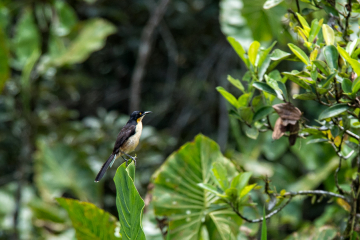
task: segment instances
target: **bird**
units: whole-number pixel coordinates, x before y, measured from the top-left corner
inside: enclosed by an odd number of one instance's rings
[[[129,120],[126,124],[121,130],[118,135],[112,153],[107,160],[103,165],[100,170],[95,179],[95,182],[99,182],[102,178],[108,168],[112,166],[114,162],[117,158],[122,157],[126,162],[126,166],[129,160],[124,157],[126,156],[133,160],[136,167],[136,157],[129,156],[129,153],[133,152],[137,146],[141,135],[143,126],[142,121],[145,115],[152,113],[151,111],[134,111],[130,116]]]

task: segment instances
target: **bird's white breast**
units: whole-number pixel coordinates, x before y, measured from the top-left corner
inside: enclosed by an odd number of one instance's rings
[[[135,150],[135,149],[139,143],[140,138],[142,131],[143,126],[141,120],[137,125],[135,130],[135,134],[130,137],[129,138],[126,142],[121,148],[121,150],[125,152],[125,153],[129,153]]]

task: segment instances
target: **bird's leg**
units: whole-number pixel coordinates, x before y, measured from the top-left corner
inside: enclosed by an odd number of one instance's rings
[[[133,157],[129,155],[122,151],[120,152],[123,154],[124,154],[133,160],[136,167],[136,157]]]
[[[127,167],[128,165],[128,158],[127,160],[124,156],[120,156],[125,160],[126,164]]]

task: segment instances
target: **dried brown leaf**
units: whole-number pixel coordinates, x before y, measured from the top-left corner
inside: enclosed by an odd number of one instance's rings
[[[273,139],[276,140],[280,138],[282,136],[283,136],[286,131],[286,127],[282,125],[282,119],[280,118],[278,118],[275,124],[274,129],[272,136]]]
[[[300,110],[290,103],[280,103],[282,104],[277,104],[272,106],[278,114],[283,121],[285,120],[290,121],[296,121],[300,120],[302,114]],[[286,125],[290,124],[289,123],[290,122],[286,122]],[[291,124],[294,125],[295,123],[294,124],[290,123]]]

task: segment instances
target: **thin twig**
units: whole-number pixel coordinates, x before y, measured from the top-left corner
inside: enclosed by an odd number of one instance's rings
[[[233,204],[228,202],[228,203],[232,208],[235,213],[241,218],[246,221],[250,223],[258,223],[264,220],[262,219],[264,218],[252,219],[254,220],[247,218],[240,213],[237,208],[233,206]],[[292,199],[292,197],[290,197],[286,203],[279,208],[273,211],[267,215],[265,217],[266,220],[270,218],[281,211],[285,206],[289,204]]]
[[[349,41],[349,38],[346,36],[348,36],[347,32],[349,27],[349,17],[350,19],[352,9],[351,0],[348,0],[348,2],[345,6],[345,7],[348,12],[348,13],[345,18],[345,25],[344,34],[343,32],[344,39],[345,41]]]
[[[275,196],[290,197],[292,197],[302,195],[312,196],[313,195],[320,195],[329,197],[333,197],[340,198],[346,201],[346,202],[350,202],[349,201],[345,196],[331,192],[326,191],[322,190],[303,190],[305,191],[291,192],[286,192],[286,193],[281,195],[279,194],[275,194]]]

